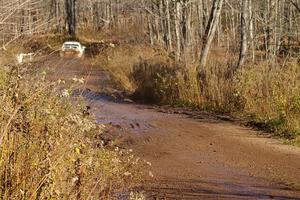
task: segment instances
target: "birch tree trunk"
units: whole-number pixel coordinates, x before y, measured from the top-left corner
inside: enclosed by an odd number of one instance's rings
[[[153,45],[154,45],[153,29],[153,26],[151,20],[151,16],[149,16],[147,17],[148,23],[148,28],[149,32],[150,44]]]
[[[205,25],[203,18],[204,14],[203,4],[203,0],[199,0],[198,2],[197,9],[198,18],[199,28],[199,37],[202,38],[204,34],[204,28],[202,28],[206,26]]]
[[[166,2],[166,19],[167,17],[166,21],[167,19],[166,25],[167,23],[167,31],[168,29],[167,38],[168,48],[171,52],[173,50],[172,41],[171,23],[170,13],[170,9],[169,0],[165,0]]]
[[[159,14],[156,14],[155,17],[155,24],[156,40],[160,43],[162,43],[162,39],[160,27],[160,18]],[[152,11],[155,12],[155,9],[153,5],[152,6]],[[158,5],[157,7],[159,7]]]
[[[178,0],[176,3],[176,10],[175,25],[176,41],[176,60],[178,61],[180,60],[181,52],[181,38],[180,29],[181,13],[181,4]]]
[[[252,58],[252,62],[255,63],[255,55],[256,51],[255,51],[254,34],[254,19],[253,4],[253,0],[249,0],[249,12],[250,16],[248,17],[250,17],[249,26],[249,34],[251,46],[252,56],[251,54]]]
[[[159,20],[160,22],[159,25],[160,23],[161,37],[160,41],[166,48],[167,44],[167,34],[165,28],[165,18],[163,10],[164,8],[164,2],[161,0],[160,0],[158,4],[159,14]]]
[[[214,0],[210,15],[203,40],[203,45],[200,60],[200,64],[198,68],[198,74],[201,76],[205,75],[205,69],[207,61],[208,54],[214,37],[219,20],[223,4],[224,1],[222,0]]]

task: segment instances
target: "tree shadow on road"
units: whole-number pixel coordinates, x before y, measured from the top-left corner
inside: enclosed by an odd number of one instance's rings
[[[150,183],[143,188],[146,192],[148,198],[151,199],[232,199],[266,199],[295,200],[300,199],[300,190],[292,190],[287,187],[281,186],[264,185],[260,184],[250,183],[235,183],[219,181],[220,180],[212,181],[186,180],[164,180],[157,182]]]

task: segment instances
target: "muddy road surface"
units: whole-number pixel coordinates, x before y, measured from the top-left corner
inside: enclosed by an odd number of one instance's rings
[[[88,59],[83,60],[75,60],[49,59],[43,64],[52,70],[52,77],[64,79],[71,79],[75,76],[79,78],[84,77],[86,81],[84,95],[99,123],[108,124],[114,127],[111,132],[120,147],[132,149],[136,155],[152,163],[152,170],[154,177],[147,176],[142,187],[148,199],[274,199],[281,199],[285,200],[300,199],[300,149],[295,147],[283,145],[280,141],[269,138],[263,133],[249,129],[228,121],[215,118],[205,114],[174,113],[166,109],[136,104],[128,100],[116,102],[111,98],[101,93],[104,89],[110,88],[108,74],[97,67],[91,67]]]

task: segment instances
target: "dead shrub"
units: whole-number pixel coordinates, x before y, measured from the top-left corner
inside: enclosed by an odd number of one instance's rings
[[[134,65],[132,74],[131,75],[133,80],[136,87],[133,96],[137,99],[141,100],[148,103],[156,103],[160,104],[167,103],[171,103],[177,101],[179,92],[177,86],[176,73],[177,71],[176,66],[170,65],[167,63],[160,63],[154,62],[150,60],[146,60],[141,62]]]

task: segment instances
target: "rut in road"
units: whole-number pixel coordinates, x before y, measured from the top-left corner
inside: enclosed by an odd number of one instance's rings
[[[51,77],[69,79],[75,76],[86,78],[86,90],[82,93],[91,107],[99,123],[108,124],[114,127],[107,137],[116,138],[120,147],[132,149],[141,158],[151,162],[154,177],[145,177],[145,182],[141,188],[146,191],[147,199],[300,199],[300,149],[283,145],[277,140],[265,137],[259,132],[224,121],[211,118],[207,119],[205,115],[196,117],[180,114],[168,114],[168,110],[162,112],[154,107],[121,101],[116,103],[106,96],[100,95],[103,89],[110,87],[108,74],[99,68],[91,67],[88,60],[63,60],[57,61],[57,58],[47,59],[46,65],[54,69]]]

